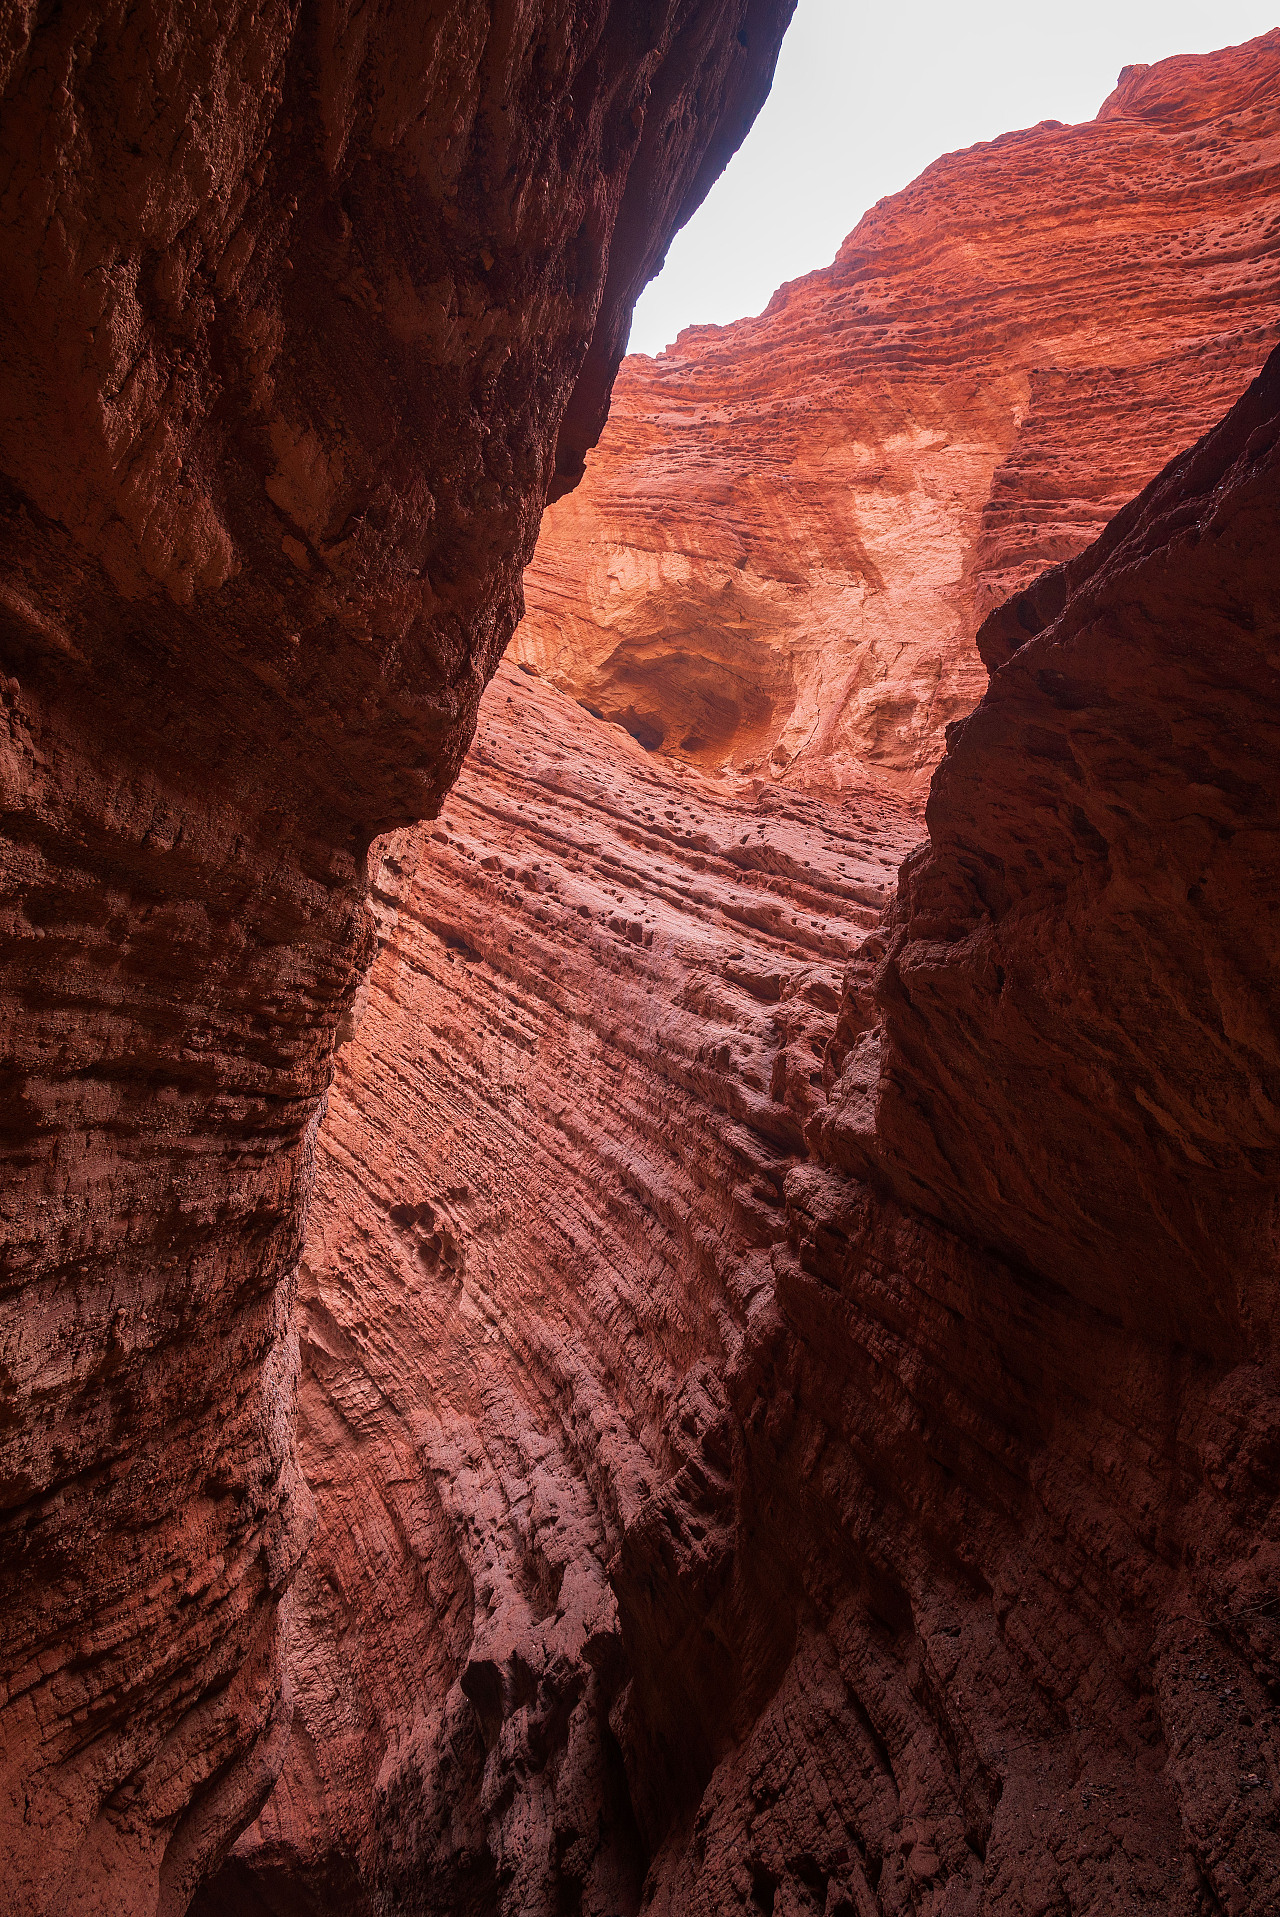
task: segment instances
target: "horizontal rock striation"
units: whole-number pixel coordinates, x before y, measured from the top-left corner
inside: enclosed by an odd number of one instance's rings
[[[371,945],[363,855],[373,834],[434,812],[467,750],[482,688],[508,641],[545,497],[571,483],[602,418],[633,295],[767,92],[787,0],[661,0],[648,8],[396,0],[380,9],[80,4],[13,10],[0,42],[0,354],[0,617],[4,866],[0,1004],[4,1179],[0,1267],[0,1879],[13,1912],[182,1912],[201,1877],[263,1802],[282,1759],[291,1702],[280,1664],[280,1616],[313,1519],[296,1466],[294,1277],[320,1103]]]
[[[609,1571],[625,1538],[660,1523],[673,1477],[696,1502],[726,1490],[703,1450],[726,1415],[724,1382],[768,1279],[786,1169],[801,1149],[846,964],[878,917],[916,824],[881,799],[835,811],[810,798],[673,769],[510,665],[486,694],[475,748],[437,826],[392,838],[376,885],[381,939],[355,1036],[342,1050],[324,1124],[301,1283],[301,1445],[319,1516],[287,1643],[299,1703],[289,1758],[278,1789],[202,1909],[617,1912],[636,1909],[647,1856],[615,1726],[632,1656]]]
[[[1220,417],[1263,363],[1280,323],[1280,33],[1220,53],[1127,71],[1093,123],[1043,124],[943,158],[864,217],[830,267],[782,288],[760,318],[687,330],[663,357],[625,362],[607,431],[581,488],[550,514],[525,583],[529,612],[516,639],[517,655],[650,747],[708,766],[731,765],[798,782],[837,785],[871,770],[892,790],[924,792],[948,724],[970,712],[985,683],[973,638],[987,612],[1046,566],[1079,552],[1168,459]]]
[[[921,1534],[951,1541],[958,1577],[976,1586],[959,1642],[972,1661],[993,1618],[1059,1727],[1013,1803],[1040,1894],[1086,1909],[1146,1898],[1168,1907],[1265,1913],[1280,1892],[1280,1371],[1277,1348],[1280,1037],[1275,1018],[1280,941],[1273,857],[1280,817],[1275,691],[1280,660],[1280,355],[1221,423],[1122,512],[1095,545],[993,614],[978,637],[993,680],[975,714],[953,732],[929,798],[929,842],[904,867],[878,964],[867,946],[850,971],[834,1048],[832,1098],[809,1132],[816,1160],[788,1181],[792,1250],[801,1272],[851,1302],[860,1344],[873,1317],[901,1336],[901,1300],[878,1290],[887,1265],[910,1268],[896,1197],[936,1220],[950,1275],[923,1318],[945,1379],[918,1370],[921,1340],[899,1365],[924,1497],[894,1498],[893,1530],[906,1503],[915,1521],[895,1569],[917,1608],[907,1564]],[[1104,1832],[1072,1815],[1070,1788],[1108,1805]],[[1073,1781],[1055,1806],[1054,1765],[1074,1742]],[[950,1681],[951,1698],[980,1696],[973,1661]],[[984,1895],[992,1900],[1018,1868],[993,1867],[988,1845]],[[957,1419],[944,1374],[979,1388]]]
[[[840,800],[676,766],[505,667],[489,694],[481,736],[436,835],[403,834],[385,852],[379,953],[322,1131],[304,1285],[303,1458],[320,1517],[287,1644],[300,1710],[281,1785],[211,1891],[206,1911],[801,1913],[989,1917],[1058,1910],[1267,1917],[1280,1893],[1280,1382],[1276,1344],[1276,677],[1280,358],[1219,426],[1122,512],[1094,546],[995,613],[980,634],[992,686],[952,741],[929,801],[929,844],[908,856],[886,915],[875,909],[913,825],[870,781]]]

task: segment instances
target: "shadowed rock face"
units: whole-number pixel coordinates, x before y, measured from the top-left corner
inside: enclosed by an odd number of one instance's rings
[[[953,731],[929,798],[929,846],[905,869],[875,990],[886,1034],[875,1126],[879,1162],[896,1189],[980,1241],[1002,1244],[1068,1292],[1146,1336],[1163,1336],[1226,1361],[1275,1337],[1280,1064],[1277,1006],[1280,895],[1276,880],[1280,750],[1280,570],[1276,562],[1280,361],[1275,358],[1228,418],[1113,521],[1096,545],[1001,608],[978,634],[993,682],[977,712]],[[949,1108],[967,1114],[962,1129],[937,1117]]]
[[[387,841],[375,885],[379,950],[322,1128],[302,1285],[302,1453],[319,1518],[286,1641],[299,1707],[280,1785],[205,1899],[207,1914],[354,1910],[1001,1917],[1056,1911],[1269,1917],[1280,1894],[1280,1376],[1277,1371],[1276,902],[1280,360],[1211,434],[1171,464],[1086,550],[993,613],[977,636],[992,682],[937,771],[921,849],[913,811],[856,762],[840,796],[681,764],[508,666],[487,691],[475,750],[438,825]],[[1196,120],[1172,62],[1180,125]]]
[[[945,157],[865,215],[830,267],[782,288],[760,318],[687,330],[665,356],[626,361],[608,427],[582,488],[550,514],[526,580],[529,613],[516,638],[517,655],[645,744],[710,767],[728,764],[807,784],[843,785],[861,767],[892,789],[923,795],[950,723],[972,710],[985,680],[973,640],[985,614],[1047,565],[1078,553],[1165,462],[1224,413],[1276,343],[1280,301],[1275,211],[1280,172],[1280,33],[1237,49],[1126,71],[1094,123],[1045,124]]]
[[[785,0],[656,0],[652,6],[391,2],[374,8],[75,6],[17,9],[0,37],[0,353],[3,892],[3,1257],[0,1272],[0,1881],[15,1912],[175,1912],[268,1793],[282,1755],[291,1703],[279,1669],[279,1612],[313,1520],[294,1454],[294,1276],[320,1102],[372,942],[364,904],[364,851],[375,832],[433,813],[463,759],[482,689],[510,636],[545,496],[571,484],[601,423],[634,295],[760,105],[789,8]]]

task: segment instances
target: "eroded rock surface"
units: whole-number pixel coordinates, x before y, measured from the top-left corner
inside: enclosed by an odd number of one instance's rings
[[[1003,1917],[1050,1911],[1268,1917],[1280,1894],[1280,1381],[1277,1365],[1277,687],[1280,683],[1280,360],[1214,431],[1122,512],[1094,546],[991,616],[979,640],[995,676],[934,780],[927,846],[908,857],[884,918],[876,905],[915,827],[872,778],[835,797],[681,767],[506,667],[488,694],[483,731],[436,835],[403,834],[386,851],[379,958],[325,1119],[304,1286],[303,1454],[320,1513],[287,1648],[301,1703],[281,1785],[210,1894],[208,1912],[361,1910]]]
[[[653,1830],[636,1828],[621,1715],[633,1655],[612,1574],[620,1550],[664,1532],[673,1480],[691,1505],[669,1540],[673,1568],[698,1562],[713,1588],[724,1577],[730,1437],[724,1382],[771,1287],[770,1250],[781,1228],[783,1179],[821,1096],[822,1065],[847,963],[873,924],[919,827],[909,814],[872,796],[834,808],[761,782],[717,781],[648,756],[624,734],[507,664],[486,694],[475,747],[435,829],[394,836],[377,882],[382,938],[355,1036],[341,1053],[324,1127],[302,1279],[302,1448],[320,1522],[299,1582],[289,1653],[298,1693],[297,1729],[280,1786],[207,1908],[257,1908],[250,1887],[284,1909],[358,1909],[621,1912],[636,1909]],[[685,1792],[706,1758],[692,1714],[674,1742]],[[668,1634],[701,1598],[662,1581],[653,1599]],[[702,1680],[711,1700],[732,1673],[715,1663]],[[765,1611],[763,1654],[776,1660],[775,1622]]]
[[[1177,464],[1082,560],[1012,604],[983,633],[993,661],[1032,628],[954,744],[930,802],[931,847],[910,859],[886,925],[871,921],[912,822],[867,794],[837,803],[680,771],[504,667],[475,750],[436,833],[395,840],[382,867],[382,944],[325,1121],[304,1282],[303,1452],[321,1515],[289,1639],[300,1723],[280,1787],[219,1885],[216,1908],[720,1912],[1269,1911],[1280,1888],[1275,1153],[1274,809],[1278,367],[1202,449]]]
[[[510,626],[541,497],[571,481],[598,422],[630,286],[760,89],[777,32],[744,6],[543,10],[230,16],[197,41],[148,14],[32,16],[14,46],[8,221],[36,262],[9,307],[6,825],[11,833],[4,1387],[5,1886],[19,1910],[174,1911],[281,1779],[199,1904],[200,1917],[377,1912],[1014,1917],[1056,1911],[1269,1917],[1280,1897],[1275,880],[1279,374],[1275,370],[1089,549],[988,620],[980,641],[994,681],[937,776],[923,853],[913,812],[885,791],[916,765],[822,742],[839,797],[673,763],[512,668],[489,691],[482,740],[437,829],[396,832],[375,848],[370,918],[361,867],[368,838],[439,804]],[[1127,76],[1097,126],[1013,136],[1018,152],[1093,154],[1104,209],[1128,143],[1147,271],[1165,206],[1215,206],[1195,279],[1185,238],[1144,310],[1162,347],[1125,381],[1114,476],[1096,485],[996,420],[964,509],[992,591],[1084,539],[1120,493],[1237,386],[1274,324],[1268,192],[1276,42]],[[940,480],[912,523],[923,555],[959,495]],[[313,1151],[319,1174],[296,1297],[291,1279]],[[1109,422],[1098,356],[1067,358]],[[941,666],[921,731],[947,715]]]
[[[295,1464],[293,1279],[320,1100],[371,944],[362,861],[374,833],[433,813],[465,754],[482,689],[510,636],[545,496],[571,483],[602,419],[633,296],[764,97],[787,0],[660,0],[650,7],[398,0],[379,8],[81,4],[11,9],[0,42],[0,279],[4,881],[2,964],[4,1181],[0,1297],[0,1883],[14,1912],[182,1912],[195,1884],[266,1797],[282,1756],[290,1702],[279,1664],[279,1611],[312,1522]]]
[[[1220,417],[1257,371],[1277,337],[1280,303],[1276,210],[1280,173],[1280,32],[1236,49],[1127,71],[1093,123],[1044,124],[944,158],[864,216],[831,267],[782,288],[761,318],[685,331],[667,355],[625,362],[607,431],[580,489],[549,515],[526,582],[529,613],[516,638],[517,655],[649,746],[703,764],[756,768],[793,782],[841,784],[861,767],[893,789],[922,792],[943,748],[945,725],[971,711],[986,681],[973,639],[984,615],[1048,564],[1077,554],[1166,461]]]

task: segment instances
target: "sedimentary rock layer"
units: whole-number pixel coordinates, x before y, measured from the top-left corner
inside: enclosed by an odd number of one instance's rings
[[[1095,121],[1071,127],[1049,122],[943,158],[864,217],[830,267],[782,288],[760,318],[687,330],[664,356],[624,363],[607,432],[578,491],[549,515],[525,585],[529,611],[516,639],[518,655],[651,747],[701,763],[762,769],[793,782],[841,784],[855,767],[874,770],[890,788],[922,791],[941,753],[946,724],[969,713],[985,683],[973,636],[992,607],[1048,564],[1077,554],[1166,461],[1221,416],[1265,360],[1280,322],[1280,31],[1233,50],[1126,70]]]
[[[724,1379],[768,1280],[785,1172],[821,1099],[822,1061],[847,962],[873,924],[918,827],[891,802],[842,805],[672,767],[509,665],[487,692],[472,754],[435,830],[394,835],[375,884],[381,939],[355,1035],[341,1052],[322,1133],[301,1283],[301,1444],[319,1518],[288,1640],[299,1706],[291,1752],[275,1796],[204,1907],[329,1909],[617,1913],[636,1908],[647,1856],[610,1717],[630,1674],[611,1569],[624,1538],[661,1522],[661,1498],[673,1477],[704,1494],[710,1427],[725,1418]]]
[[[867,949],[851,969],[830,1069],[841,1071],[811,1140],[825,1164],[905,1199],[986,1252],[936,1325],[943,1349],[958,1354],[972,1325],[987,1325],[1002,1347],[1001,1423],[1027,1447],[1030,1501],[989,1487],[961,1526],[936,1515],[974,1488],[925,1391],[915,1390],[933,1511],[916,1508],[1002,1609],[996,1511],[1017,1517],[1016,1632],[1041,1693],[1092,1726],[1109,1680],[1123,1685],[1104,1720],[1136,1774],[1163,1793],[1184,1872],[1168,1903],[1261,1914],[1280,1896],[1280,1284],[1280,989],[1280,746],[1275,698],[1280,667],[1280,354],[1225,420],[1120,514],[1094,546],[994,613],[978,637],[993,682],[974,715],[954,732],[929,798],[929,843],[904,868],[873,978]],[[898,1212],[807,1167],[789,1185],[801,1268],[856,1295]],[[1095,1901],[1126,1842],[1115,1817],[1084,1889]],[[1033,1616],[1045,1577],[1047,1624]]]
[[[929,845],[908,858],[885,920],[874,909],[912,823],[866,789],[834,800],[677,767],[503,668],[472,760],[433,839],[411,832],[388,847],[369,1000],[340,1067],[323,1133],[304,1284],[303,1456],[320,1515],[287,1646],[301,1705],[281,1786],[209,1895],[208,1917],[277,1911],[791,1913],[996,1917],[1055,1910],[1267,1917],[1280,1893],[1280,1378],[1277,1368],[1277,924],[1280,359],[1211,436],[1167,471],[1086,553],[993,616],[980,639],[995,678],[934,782]]]
[[[288,1727],[277,1614],[311,1523],[295,1465],[293,1280],[318,1106],[370,944],[363,863],[373,833],[434,811],[466,752],[482,687],[508,641],[545,496],[572,482],[602,417],[631,299],[767,90],[787,0],[662,0],[650,7],[396,0],[377,9],[83,4],[13,10],[0,45],[0,281],[4,884],[0,996],[5,1161],[0,1299],[0,1881],[13,1911],[181,1912],[196,1882],[270,1790]]]

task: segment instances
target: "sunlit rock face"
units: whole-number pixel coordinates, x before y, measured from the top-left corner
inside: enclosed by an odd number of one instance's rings
[[[1276,896],[1270,854],[1280,822],[1275,680],[1280,612],[1280,363],[1199,450],[1179,460],[1086,554],[1001,610],[981,634],[996,676],[934,782],[929,844],[906,859],[914,818],[874,791],[827,798],[670,764],[508,666],[487,692],[476,747],[438,825],[384,841],[376,886],[379,950],[322,1126],[302,1285],[301,1455],[319,1515],[286,1640],[298,1714],[280,1785],[200,1907],[202,1911],[974,1913],[1129,1910],[1267,1917],[1280,1893],[1280,1376],[1277,1371]]]
[[[794,783],[843,785],[862,767],[891,789],[924,792],[949,723],[970,711],[985,681],[973,638],[984,615],[1046,565],[1078,553],[1172,455],[1220,416],[1266,359],[1280,321],[1280,265],[1275,212],[1280,165],[1280,33],[1233,50],[1126,70],[1095,121],[1071,127],[1048,123],[944,158],[864,217],[830,267],[780,289],[761,318],[686,331],[666,355],[624,363],[607,432],[578,491],[549,515],[525,585],[529,611],[515,642],[518,656],[649,747],[702,764],[755,769]]]
[[[508,665],[486,693],[475,748],[437,826],[388,840],[376,888],[381,940],[355,1036],[341,1052],[323,1130],[301,1284],[303,1453],[320,1523],[299,1579],[288,1653],[299,1705],[281,1785],[216,1890],[231,1911],[306,1891],[305,1909],[459,1910],[616,1913],[637,1909],[653,1829],[638,1819],[625,1718],[634,1626],[616,1587],[618,1552],[661,1537],[673,1481],[706,1548],[710,1590],[724,1578],[730,1436],[724,1383],[772,1286],[769,1255],[782,1218],[782,1183],[821,1095],[822,1064],[847,962],[875,923],[916,825],[890,803],[843,809],[670,767]],[[676,1787],[704,1760],[691,1715]],[[734,1646],[705,1675],[714,1692],[743,1652]],[[667,1542],[686,1570],[692,1539],[678,1530]],[[680,1594],[667,1631],[703,1599]]]
[[[1280,1895],[1280,1378],[1277,1374],[1277,892],[1280,373],[1273,366],[1204,444],[1179,458],[1088,548],[992,613],[977,640],[992,681],[933,782],[927,825],[864,754],[841,761],[842,792],[687,762],[508,666],[486,693],[475,749],[438,823],[385,839],[375,880],[378,951],[321,1127],[301,1286],[303,1463],[318,1519],[286,1637],[296,1724],[279,1786],[205,1898],[201,1913],[346,1912],[1013,1917],[1058,1911],[1269,1917]],[[1273,43],[1126,77],[1135,152],[1219,113],[1276,54]],[[1210,396],[1243,379],[1236,347],[1188,372],[1095,391],[1104,449],[1193,438]],[[1087,467],[1069,409],[1015,512],[1007,575],[1086,537],[1046,477]],[[1201,299],[1243,355],[1255,279],[1218,302],[1209,265]],[[1192,300],[1185,238],[1173,276]]]
[[[79,4],[9,9],[0,39],[0,361],[3,941],[0,951],[5,1179],[0,1240],[0,1902],[17,1913],[175,1913],[268,1794],[283,1756],[292,1699],[281,1668],[281,1615],[314,1517],[296,1466],[294,1280],[320,1104],[372,944],[363,856],[373,834],[434,812],[466,753],[482,689],[510,636],[545,497],[571,485],[602,421],[635,294],[761,104],[788,0],[658,0],[651,6],[391,0],[378,8]]]

